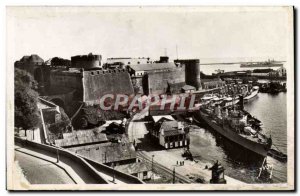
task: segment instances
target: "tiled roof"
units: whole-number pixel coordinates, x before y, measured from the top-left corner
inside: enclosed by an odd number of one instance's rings
[[[165,131],[178,129],[178,122],[176,121],[164,121],[162,124],[160,129],[163,129]]]
[[[180,134],[184,134],[184,132],[179,126],[180,122],[174,121],[165,121],[161,124],[160,131],[160,132],[164,132],[162,134],[165,136],[176,135]]]
[[[116,166],[115,169],[124,173],[130,174],[134,174],[139,173],[146,171],[150,171],[152,169],[144,163],[142,162],[138,162],[136,163],[128,164]]]
[[[84,130],[80,130],[75,132],[69,133],[64,133],[63,135],[63,139],[61,139],[55,140],[55,145],[62,147],[74,146],[79,145],[87,144],[104,142],[108,141],[106,136],[107,135],[100,132],[103,131],[99,128],[94,128],[96,129]]]
[[[108,142],[106,143],[96,144],[84,146],[70,148],[67,150],[70,150],[80,155],[100,163],[107,163],[114,162],[131,159],[135,159],[136,157],[136,153],[134,147],[131,143],[112,143]]]

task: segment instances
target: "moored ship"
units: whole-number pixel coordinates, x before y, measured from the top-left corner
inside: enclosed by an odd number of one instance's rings
[[[249,94],[244,97],[244,102],[247,102],[257,96],[257,95],[259,91],[259,87],[258,86],[254,86],[250,92],[249,93]]]
[[[243,63],[239,66],[242,67],[282,67],[283,65],[284,64],[279,61],[272,60],[268,59],[270,60],[263,62],[251,62]]]
[[[262,133],[261,122],[257,119],[252,116],[242,108],[238,109],[234,106],[228,107],[222,107],[222,109],[220,105],[214,105],[208,104],[202,106],[199,111],[197,115],[204,121],[213,129],[221,135],[231,141],[237,144],[248,151],[253,153],[262,157],[266,157],[268,152],[272,145],[272,141],[271,137],[268,137]],[[243,101],[241,101],[241,106],[243,105]]]

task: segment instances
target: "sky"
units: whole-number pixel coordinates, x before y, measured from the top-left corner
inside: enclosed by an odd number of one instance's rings
[[[56,56],[70,59],[71,56],[91,53],[103,55],[103,59],[111,57],[149,57],[156,60],[161,56],[167,54],[172,59],[177,58],[176,45],[179,58],[201,58],[218,58],[265,57],[279,59],[286,58],[288,51],[288,33],[290,26],[287,9],[278,7],[274,8],[267,7],[263,8],[254,7],[248,8],[235,8],[195,7],[175,7],[171,8],[165,7],[126,7],[120,8],[98,7],[8,7],[7,12],[7,49],[9,61],[19,60],[23,55],[37,54],[45,60]]]

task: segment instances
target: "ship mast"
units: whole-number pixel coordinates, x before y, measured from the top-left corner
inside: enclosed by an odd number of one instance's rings
[[[178,59],[178,47],[176,43],[176,49],[177,61]]]

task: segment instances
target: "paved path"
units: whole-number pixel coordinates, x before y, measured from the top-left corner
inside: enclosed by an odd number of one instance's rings
[[[18,145],[15,145],[15,152],[17,151],[29,154],[36,157],[46,160],[52,163],[55,163],[66,170],[66,171],[73,179],[77,184],[99,184],[99,183],[98,179],[97,179],[86,172],[86,168],[85,168],[79,163],[67,157],[61,156],[60,155],[60,159],[59,163],[56,163],[57,159],[57,157],[56,153],[51,152],[30,147],[30,146],[23,147]],[[21,163],[20,166],[22,167]]]
[[[128,131],[128,137],[130,142],[133,142],[135,139],[135,142],[140,142],[139,139],[144,138],[144,135],[148,132],[145,126],[145,122],[142,122],[141,119],[142,119],[149,113],[148,110],[149,107],[147,107],[139,113],[135,114],[132,119],[129,123],[127,131]]]
[[[36,157],[40,157],[41,162],[43,159],[48,161],[49,166],[52,162],[53,168],[55,164],[57,168],[59,166],[62,168],[66,169],[66,173],[67,173],[72,177],[76,184],[99,184],[99,182],[95,179],[87,174],[86,170],[81,165],[70,159],[60,156],[60,162],[56,163],[57,159],[56,156],[57,155],[50,152],[42,151],[44,150],[33,149],[29,147],[24,148],[18,145],[15,145],[15,152],[19,155],[21,154],[19,153],[27,154],[27,156],[33,155],[32,157],[36,156],[35,159],[39,159]],[[126,182],[124,182],[116,178],[114,183],[113,180],[113,174],[105,174],[96,168],[95,167],[96,172],[102,177],[109,183],[112,184],[126,184]],[[22,167],[25,162],[21,160],[23,158],[19,156],[20,159],[19,164]],[[35,163],[38,167],[40,163]],[[34,165],[34,162],[31,161],[32,165]],[[30,175],[34,175],[31,171]]]
[[[75,184],[75,183],[71,177],[62,169],[56,165],[47,161],[43,160],[27,154],[23,153],[24,152],[15,151],[15,157],[23,171],[23,173],[26,179],[32,184]]]

